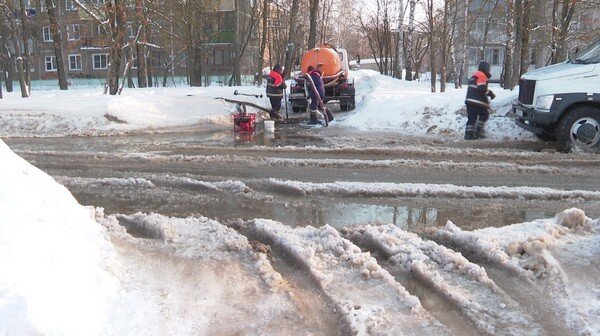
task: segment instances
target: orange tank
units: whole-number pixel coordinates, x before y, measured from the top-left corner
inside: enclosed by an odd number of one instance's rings
[[[312,49],[306,52],[302,58],[301,63],[300,69],[303,74],[307,72],[307,68],[311,65],[316,68],[319,63],[323,63],[323,76],[331,76],[336,74],[341,71],[341,61],[338,52],[332,48],[324,44],[323,46]]]

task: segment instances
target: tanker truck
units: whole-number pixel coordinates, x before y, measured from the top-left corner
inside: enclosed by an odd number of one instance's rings
[[[309,66],[316,68],[318,64],[323,64],[323,75],[325,91],[325,96],[322,98],[324,103],[331,101],[339,101],[341,111],[351,110],[355,108],[355,92],[354,81],[349,70],[349,62],[347,51],[343,49],[336,49],[329,45],[322,45],[322,46],[309,50],[304,54],[301,60],[300,73],[294,79],[290,89],[290,96],[289,100],[293,111],[298,113],[307,111],[308,103],[308,88],[303,75],[306,74]]]

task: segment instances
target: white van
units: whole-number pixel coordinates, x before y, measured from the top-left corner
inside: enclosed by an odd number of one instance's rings
[[[543,141],[558,141],[562,151],[568,152],[575,147],[594,152],[600,153],[600,40],[598,40],[566,62],[534,70],[523,75],[520,80],[518,101],[512,104],[517,117],[515,121],[517,125],[536,134]]]

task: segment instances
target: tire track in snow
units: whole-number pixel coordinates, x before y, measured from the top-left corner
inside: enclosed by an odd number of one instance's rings
[[[194,334],[207,332],[214,333],[235,334],[246,331],[249,324],[253,324],[253,330],[261,330],[268,334],[275,334],[283,330],[292,335],[306,335],[306,331],[326,335],[333,335],[329,324],[319,323],[314,315],[301,313],[308,307],[318,306],[305,297],[294,296],[297,291],[274,269],[267,251],[253,247],[246,237],[215,221],[202,217],[176,218],[154,214],[112,215],[105,218],[100,210],[97,220],[107,228],[111,237],[137,246],[143,251],[158,255],[162,259],[182,258],[197,263],[201,274],[212,274],[212,272],[224,272],[218,281],[212,280],[215,284],[205,284],[207,293],[195,293],[196,289],[188,288],[190,296],[199,295],[203,297],[214,295],[226,300],[196,313],[209,314],[200,321],[204,328],[195,330]],[[225,323],[216,316],[226,314],[234,314],[233,323]],[[125,232],[126,228],[137,233],[147,239],[134,238]],[[228,299],[224,298],[231,293],[243,291]],[[175,306],[168,309],[186,309]],[[197,279],[187,279],[194,284]],[[228,283],[230,277],[234,283]],[[169,287],[171,282],[163,285]]]
[[[570,251],[576,255],[573,259],[579,261],[586,258],[585,253],[581,253],[578,248],[569,247],[564,249],[568,240],[580,245],[586,238],[597,241],[600,220],[593,221],[578,209],[569,209],[557,214],[553,219],[539,220],[497,228],[488,228],[472,231],[464,231],[449,222],[444,228],[432,228],[428,230],[428,236],[440,243],[450,245],[464,252],[486,260],[510,272],[528,280],[529,285],[539,288],[539,293],[545,293],[550,304],[559,306],[563,311],[561,315],[564,324],[574,333],[581,335],[591,335],[600,329],[600,309],[590,309],[573,298],[575,291],[571,288],[589,289],[588,285],[577,281],[577,274],[568,275],[559,261],[561,254]],[[582,249],[588,249],[595,244],[583,244]],[[538,305],[538,310],[547,311],[552,310]],[[592,254],[597,256],[600,252],[596,249]],[[555,257],[552,252],[561,251]],[[516,298],[519,302],[529,300]]]
[[[392,224],[380,226],[365,226],[353,228],[347,228],[342,231],[346,237],[355,242],[360,246],[368,246],[381,253],[390,260],[393,266],[398,272],[409,273],[431,288],[439,295],[458,308],[467,316],[480,332],[490,335],[541,335],[541,329],[521,307],[501,290],[488,276],[483,268],[470,262],[460,254],[432,241],[424,241],[416,235],[405,231]]]
[[[369,253],[364,253],[355,245],[340,236],[338,231],[330,226],[318,228],[311,227],[291,228],[274,221],[262,219],[257,219],[243,224],[244,228],[260,239],[283,250],[307,270],[330,299],[334,302],[345,316],[349,329],[349,334],[358,335],[445,335],[450,332],[423,309],[418,299],[409,293],[386,271],[379,266]]]

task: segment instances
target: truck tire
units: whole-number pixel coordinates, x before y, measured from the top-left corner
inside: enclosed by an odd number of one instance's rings
[[[562,119],[557,128],[557,139],[559,143],[561,151],[567,153],[576,148],[597,153],[600,153],[600,109],[589,106],[580,106],[568,112]]]
[[[556,134],[554,130],[546,129],[546,127],[542,133],[535,133],[536,137],[542,141],[550,142],[558,140]]]

